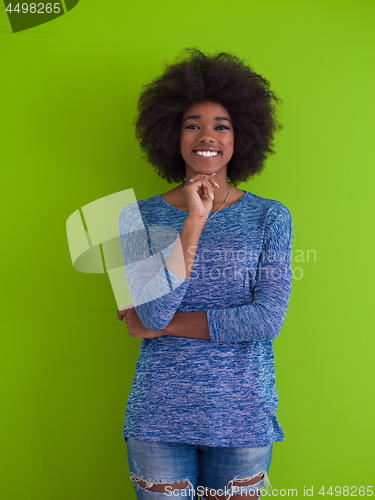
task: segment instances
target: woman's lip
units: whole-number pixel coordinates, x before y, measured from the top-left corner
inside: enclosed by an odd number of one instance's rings
[[[194,151],[193,149],[194,154],[202,158],[208,159],[212,158],[216,158],[220,153],[220,151],[212,149],[195,149]],[[216,154],[209,155],[211,154],[206,155],[204,153],[216,153]],[[203,153],[202,154],[197,153],[199,152]]]
[[[216,148],[195,148],[194,151],[206,151],[215,152],[219,152],[221,151],[214,149]]]

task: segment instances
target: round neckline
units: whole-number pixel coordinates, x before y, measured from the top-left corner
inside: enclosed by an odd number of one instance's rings
[[[222,212],[228,210],[233,207],[234,207],[240,203],[250,192],[248,191],[242,190],[244,191],[244,193],[237,201],[225,208],[223,208],[218,212]],[[183,213],[188,214],[188,212],[187,210],[183,210],[176,207],[167,202],[163,197],[162,194],[157,195],[162,199],[163,202],[171,208]],[[210,212],[210,215],[215,213],[217,212]]]

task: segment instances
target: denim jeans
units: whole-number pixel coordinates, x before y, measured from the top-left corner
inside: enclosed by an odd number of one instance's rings
[[[197,500],[198,494],[202,500],[209,491],[213,499],[216,494],[224,496],[218,498],[229,498],[235,494],[242,494],[245,498],[254,499],[265,485],[269,486],[267,475],[269,471],[272,455],[272,445],[257,448],[239,447],[216,447],[179,443],[152,441],[142,441],[128,438],[127,442],[129,463],[131,475],[138,500],[146,500],[160,498],[183,498],[191,500]],[[155,484],[163,484],[164,492],[149,491]],[[241,487],[241,483],[248,483],[259,474],[259,480],[253,480],[254,484]],[[183,483],[182,488],[178,489],[178,483]]]

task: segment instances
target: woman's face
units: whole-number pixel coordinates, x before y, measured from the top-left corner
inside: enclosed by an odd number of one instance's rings
[[[185,162],[186,172],[186,178],[190,178],[197,173],[201,173],[209,175],[213,173],[224,173],[226,178],[227,165],[233,154],[234,144],[234,130],[232,120],[228,111],[225,107],[218,103],[210,101],[194,103],[183,115],[180,134],[180,152]]]

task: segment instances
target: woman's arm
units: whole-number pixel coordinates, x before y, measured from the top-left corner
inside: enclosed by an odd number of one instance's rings
[[[186,280],[190,280],[191,271],[194,263],[196,251],[201,234],[207,218],[202,218],[188,215],[184,222],[180,235],[165,264],[169,271],[180,278]]]
[[[154,338],[168,335],[206,340],[210,340],[207,319],[207,311],[198,312],[176,313],[164,331],[154,331],[146,328],[141,321],[134,307],[126,310],[117,310],[117,316],[120,321],[124,320],[127,325],[130,336],[140,338]]]
[[[212,193],[216,182],[212,179],[197,173],[195,183],[187,183],[183,191],[185,195],[188,212],[181,231],[174,243],[166,248],[165,243],[168,239],[168,234],[161,235],[157,244],[150,235],[141,215],[137,203],[127,207],[120,213],[119,226],[120,238],[125,264],[126,278],[136,311],[141,321],[147,330],[163,332],[170,322],[184,297],[188,284],[195,257],[195,253],[204,225],[212,207]],[[174,230],[168,227],[168,221],[163,220],[161,228]]]
[[[239,306],[220,309],[212,309],[207,311],[207,318],[211,341],[216,342],[243,342],[257,340],[274,340],[280,332],[285,318],[291,293],[292,281],[291,257],[293,232],[291,215],[285,205],[277,204],[268,211],[266,228],[256,276],[252,303]]]
[[[291,261],[292,235],[292,221],[288,210],[284,207],[270,211],[267,229],[257,271],[253,302],[245,305],[212,310],[200,312],[176,313],[162,332],[151,332],[138,328],[140,324],[139,318],[130,318],[131,323],[129,333],[135,336],[159,336],[168,335],[209,340],[216,342],[243,342],[257,340],[272,340],[276,338],[280,331],[285,318],[290,296],[292,280]]]

